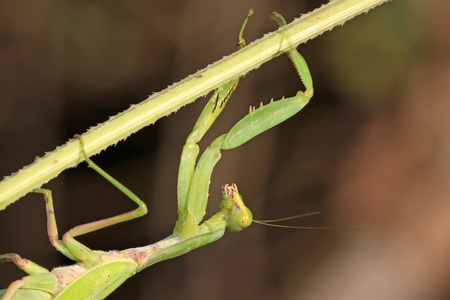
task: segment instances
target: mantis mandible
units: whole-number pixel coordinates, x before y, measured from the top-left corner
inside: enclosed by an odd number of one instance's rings
[[[135,210],[112,217],[71,228],[59,241],[51,191],[46,189],[36,189],[35,192],[43,194],[45,201],[48,222],[47,229],[51,244],[65,256],[75,261],[73,265],[55,268],[50,271],[29,260],[25,259],[14,253],[0,255],[0,262],[12,262],[29,275],[10,284],[6,290],[0,291],[3,299],[104,299],[127,279],[142,270],[158,262],[179,256],[192,250],[213,242],[221,238],[227,229],[235,233],[249,226],[253,220],[251,212],[245,205],[235,184],[223,185],[220,211],[201,224],[207,204],[210,179],[215,165],[221,156],[221,151],[236,148],[265,131],[288,119],[302,109],[309,101],[313,94],[312,80],[306,62],[294,47],[287,52],[305,87],[305,92],[298,92],[294,97],[282,99],[253,109],[227,133],[217,137],[204,152],[196,165],[196,160],[199,153],[198,143],[223,110],[228,100],[238,84],[239,77],[216,89],[207,103],[188,138],[182,152],[178,178],[178,219],[172,234],[159,242],[146,246],[118,251],[106,251],[92,250],[73,238],[78,236],[145,215],[147,211],[146,204],[132,192],[96,165],[85,152],[82,137],[77,135],[81,146],[81,154],[88,165],[121,191],[139,206]],[[248,18],[253,13],[251,9],[242,25],[236,50],[245,47],[245,41],[242,37]],[[280,27],[286,24],[284,18],[275,12],[271,17],[277,22]]]

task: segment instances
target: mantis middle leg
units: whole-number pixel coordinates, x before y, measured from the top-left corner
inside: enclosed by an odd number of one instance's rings
[[[136,209],[116,216],[88,223],[77,226],[71,229],[63,235],[63,239],[59,240],[53,205],[53,201],[51,191],[47,189],[35,189],[34,192],[43,194],[46,203],[47,219],[47,229],[50,241],[55,248],[67,257],[76,261],[92,261],[97,259],[97,255],[87,247],[75,240],[74,237],[98,230],[109,226],[123,222],[143,216],[147,213],[147,205],[135,194],[103,170],[92,161],[85,152],[82,137],[78,135],[75,137],[79,139],[83,156],[89,167],[93,169],[121,191],[139,206]]]

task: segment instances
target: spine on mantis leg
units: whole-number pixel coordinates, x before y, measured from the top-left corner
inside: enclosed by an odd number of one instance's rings
[[[287,54],[294,66],[303,83],[306,88],[305,94],[310,99],[313,95],[313,85],[311,75],[309,69],[305,60],[298,52],[295,48],[292,48]],[[280,28],[288,24],[287,23],[283,16],[277,12],[273,12],[269,17],[276,22]]]
[[[293,97],[280,100],[273,102],[252,111],[245,117],[238,122],[228,133],[221,147],[223,149],[232,149],[241,145],[267,130],[283,122],[297,113],[309,102],[309,99],[305,97],[304,93],[300,91]]]
[[[260,107],[256,109],[251,110],[249,114],[237,123],[229,132],[221,147],[223,149],[231,149],[240,146],[254,137],[286,120],[294,115],[302,109],[309,101],[313,95],[313,85],[311,75],[305,59],[301,55],[295,48],[291,48],[287,53],[306,89],[304,93],[300,91],[293,97],[279,100]],[[270,17],[277,22],[280,27],[286,25],[286,22],[280,14],[275,13]]]

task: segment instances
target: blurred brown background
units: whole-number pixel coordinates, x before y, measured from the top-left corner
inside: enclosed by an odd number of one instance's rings
[[[256,219],[267,219],[320,210],[323,215],[299,220],[297,225],[363,227],[368,233],[345,231],[309,231],[266,228],[256,224],[238,234],[227,234],[220,241],[181,257],[155,265],[127,281],[108,299],[288,299],[450,299],[450,75],[449,34],[450,6],[446,0],[395,0],[299,47],[310,66],[315,86],[315,95],[311,103],[295,117],[235,150],[225,151],[214,173],[210,191],[209,215],[217,211],[221,184],[235,182]],[[0,2],[0,172],[7,176],[79,133],[178,81],[233,51],[241,24],[249,7],[256,11],[244,32],[248,43],[277,28],[266,16],[273,11],[279,11],[289,21],[328,1],[200,1],[33,1],[19,0]],[[84,236],[78,239],[93,249],[122,249],[150,244],[170,234],[176,219],[176,188],[177,168],[182,146],[206,100],[200,99],[94,158],[96,162],[139,195],[149,206],[149,216]],[[133,208],[133,204],[91,170],[82,165],[65,172],[45,186],[53,190],[60,234],[79,224],[114,215]],[[0,213],[0,253],[15,252],[48,268],[72,263],[51,247],[47,237],[44,205],[41,195],[29,195]],[[223,114],[202,143],[202,148],[245,115],[249,105],[293,95],[302,86],[287,58],[280,57],[245,75]],[[5,288],[11,281],[25,275],[12,264],[1,264],[0,269],[0,287]]]

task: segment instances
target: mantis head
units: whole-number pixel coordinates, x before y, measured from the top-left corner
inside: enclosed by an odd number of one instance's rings
[[[229,185],[227,184],[223,186],[222,191],[223,196],[221,205],[222,209],[226,208],[230,211],[227,218],[228,228],[231,232],[238,232],[248,227],[253,221],[253,217],[251,212],[245,205],[240,194],[238,192],[237,186],[234,184]]]

